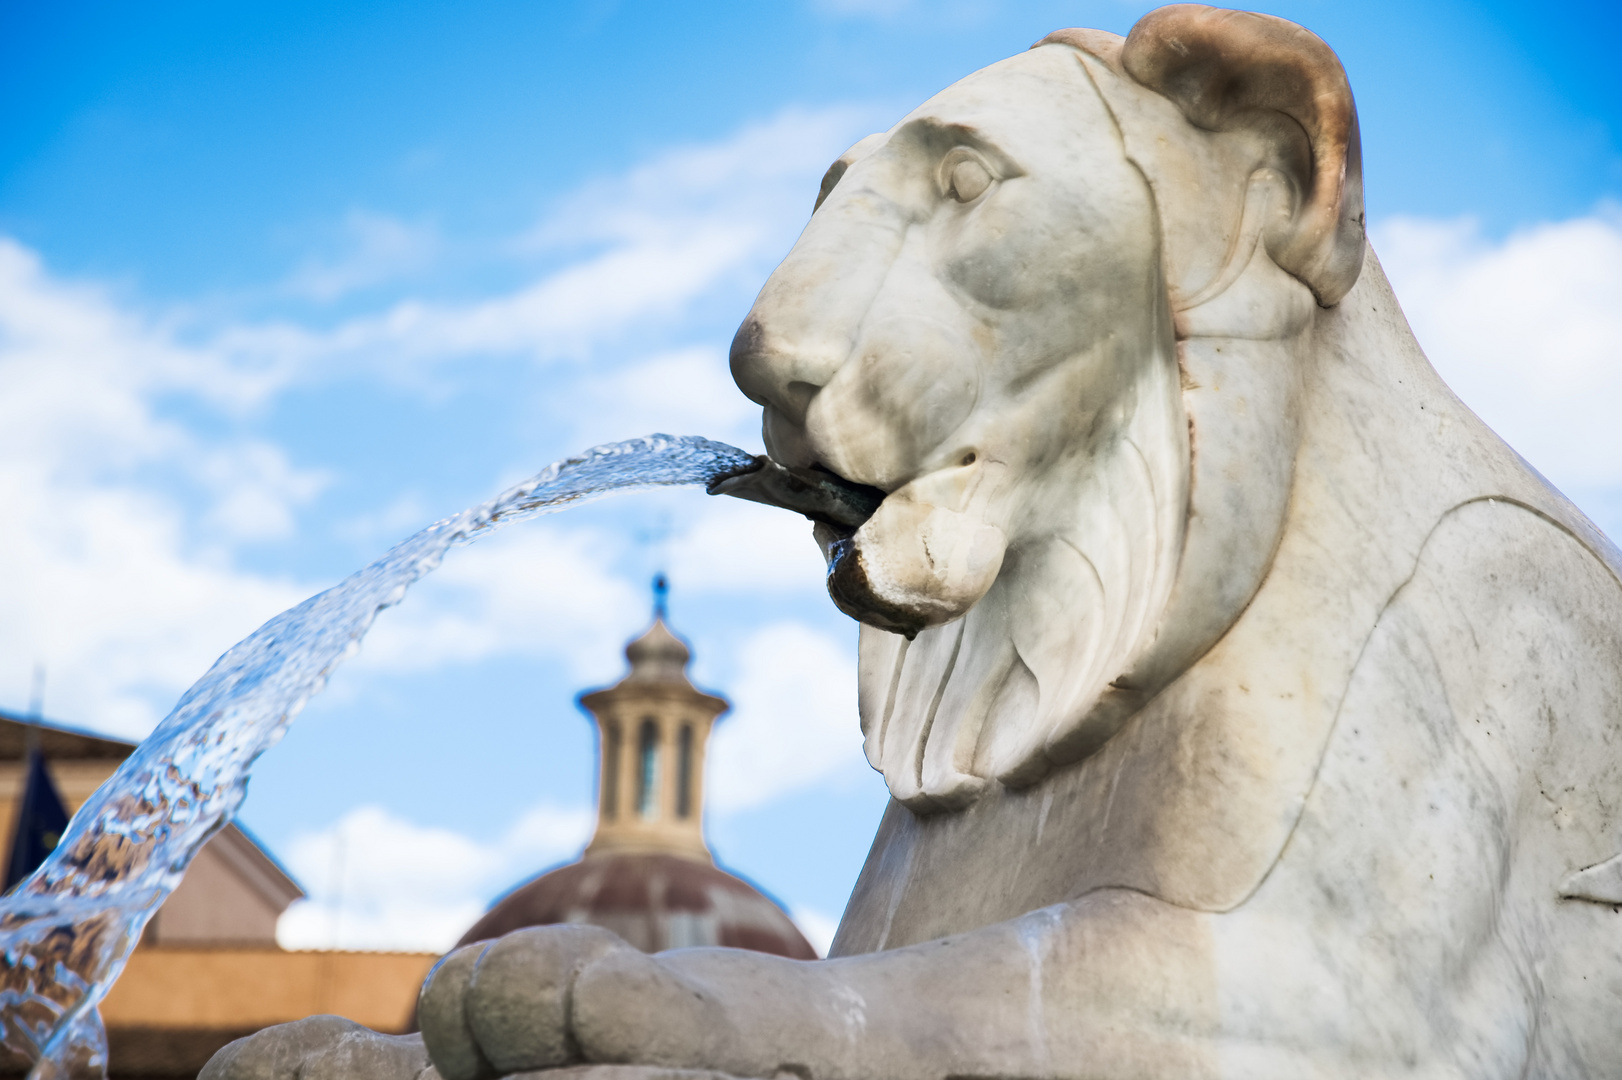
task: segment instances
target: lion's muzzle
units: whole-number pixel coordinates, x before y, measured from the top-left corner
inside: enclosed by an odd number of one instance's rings
[[[843,612],[868,625],[912,638],[921,630],[961,617],[986,594],[998,576],[1009,541],[1004,530],[986,520],[986,500],[972,496],[984,493],[985,470],[972,465],[935,471],[890,494],[867,521],[854,531],[819,526],[816,532],[828,563],[828,590],[835,603]]]

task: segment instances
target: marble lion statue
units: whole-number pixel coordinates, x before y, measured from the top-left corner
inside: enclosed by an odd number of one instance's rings
[[[1364,235],[1358,119],[1343,68],[1322,40],[1273,17],[1178,4],[1147,14],[1127,36],[1066,29],[947,88],[885,133],[865,138],[831,166],[806,231],[766,284],[732,348],[735,380],[761,406],[771,458],[883,491],[880,508],[859,528],[817,524],[835,603],[860,621],[860,711],[868,755],[894,795],[826,961],[802,962],[720,948],[645,955],[591,926],[535,928],[450,954],[420,996],[421,1040],[374,1035],[331,1017],[269,1031],[222,1050],[204,1077],[366,1075],[473,1080],[543,1070],[598,1077],[724,1076],[813,1080],[1012,1078],[1582,1077],[1622,1073],[1622,559],[1600,532],[1451,395],[1422,355]]]

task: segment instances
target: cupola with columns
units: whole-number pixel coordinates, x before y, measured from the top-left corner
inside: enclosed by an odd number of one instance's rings
[[[579,700],[600,727],[599,812],[596,832],[581,859],[535,876],[504,895],[464,934],[459,944],[487,940],[527,927],[579,922],[604,927],[645,952],[698,945],[745,948],[804,960],[817,954],[780,907],[746,881],[714,865],[702,828],[705,754],[712,725],[729,707],[724,698],[697,690],[685,676],[690,650],[667,626],[665,579],[655,580],[654,624],[626,647],[630,673],[613,687],[583,694]]]
[[[583,694],[579,700],[597,721],[601,746],[597,828],[585,855],[616,853],[663,853],[712,862],[702,828],[704,761],[711,726],[730,707],[724,698],[697,690],[685,675],[691,651],[666,625],[666,582],[662,575],[655,582],[654,622],[651,628],[625,648],[630,673],[613,687]]]

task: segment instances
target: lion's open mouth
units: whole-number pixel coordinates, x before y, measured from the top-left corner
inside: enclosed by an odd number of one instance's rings
[[[961,469],[942,470],[909,483],[893,493],[849,481],[825,469],[790,469],[761,456],[749,467],[712,481],[706,490],[795,510],[815,522],[814,535],[827,561],[829,594],[840,609],[865,624],[912,638],[923,629],[959,617],[983,596],[997,576],[1008,542],[1003,532],[974,513],[951,508],[960,499]]]
[[[822,467],[792,470],[764,456],[756,456],[754,466],[713,479],[705,489],[712,495],[723,494],[793,510],[818,523],[852,533],[874,515],[886,495],[882,490],[849,481]]]

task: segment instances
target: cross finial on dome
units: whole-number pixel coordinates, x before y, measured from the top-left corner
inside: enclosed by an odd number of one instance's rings
[[[667,602],[669,587],[666,575],[661,572],[654,577],[652,587],[654,600],[653,605],[653,615],[656,620],[665,620],[668,616],[668,609]]]

